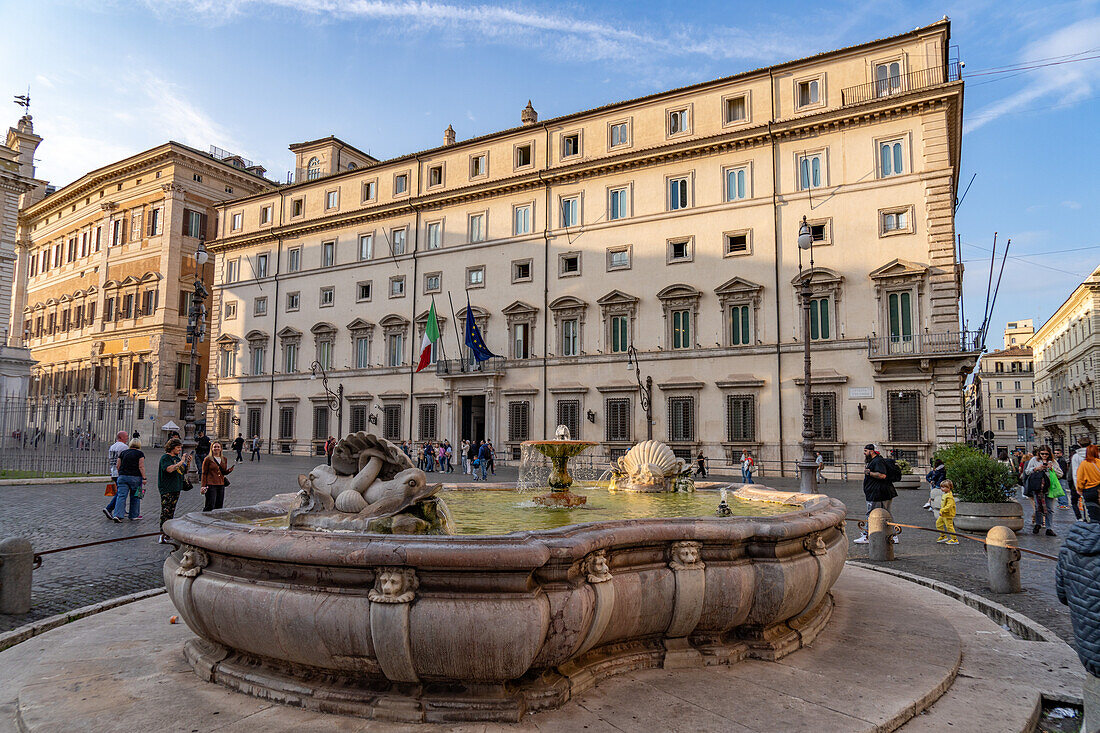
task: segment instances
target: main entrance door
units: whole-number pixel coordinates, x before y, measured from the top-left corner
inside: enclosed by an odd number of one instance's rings
[[[474,441],[485,440],[485,395],[469,395],[460,397],[461,405],[461,439]]]

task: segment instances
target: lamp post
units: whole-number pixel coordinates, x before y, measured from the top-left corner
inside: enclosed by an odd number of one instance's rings
[[[800,474],[800,492],[813,494],[817,492],[817,467],[815,457],[815,435],[813,424],[811,354],[810,347],[811,304],[812,294],[811,281],[814,267],[813,254],[813,234],[804,215],[798,233],[800,294],[803,312],[804,384],[803,403],[802,456],[798,463]],[[802,250],[809,250],[809,272],[803,277]]]
[[[342,383],[337,386],[336,392],[329,387],[327,374],[323,366],[319,361],[315,360],[310,364],[311,380],[316,379],[317,373],[320,372],[322,380],[322,386],[328,400],[328,407],[336,412],[337,416],[337,428],[336,435],[339,436],[342,429],[342,408],[344,388]]]
[[[188,313],[187,340],[190,344],[190,350],[186,405],[184,415],[183,452],[194,452],[196,446],[195,429],[195,405],[198,387],[198,344],[205,339],[205,322],[206,318],[205,301],[209,294],[202,281],[202,269],[209,257],[205,247],[205,236],[200,236],[198,246],[194,256],[195,264],[195,278],[193,286],[193,295]],[[189,476],[194,477],[199,468],[193,460],[188,472]]]
[[[653,436],[652,403],[651,405],[652,385],[653,381],[651,376],[647,375],[644,384],[640,373],[640,365],[636,348],[631,344],[628,348],[628,370],[633,368],[639,389],[641,406],[646,415],[647,429],[647,440],[652,440]]]

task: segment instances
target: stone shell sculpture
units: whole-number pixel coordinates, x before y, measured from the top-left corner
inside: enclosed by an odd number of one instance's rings
[[[319,465],[308,474],[299,476],[300,489],[296,506],[289,512],[289,525],[293,528],[408,534],[454,534],[453,521],[445,503],[433,495],[441,488],[440,484],[429,485],[425,473],[415,467],[399,447],[387,440],[364,431],[348,435],[339,442],[334,451],[331,465]]]
[[[622,490],[644,492],[668,492],[676,490],[693,490],[693,485],[679,480],[685,469],[684,461],[676,457],[672,450],[665,444],[655,440],[649,440],[635,445],[613,465],[613,475],[612,488]]]

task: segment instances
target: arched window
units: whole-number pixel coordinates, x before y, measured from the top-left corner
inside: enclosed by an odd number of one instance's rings
[[[321,173],[320,165],[320,161],[318,157],[313,157],[308,161],[307,168],[307,180],[314,180],[320,177]]]
[[[358,168],[357,164],[353,162],[349,162],[347,169],[350,170],[354,170]]]

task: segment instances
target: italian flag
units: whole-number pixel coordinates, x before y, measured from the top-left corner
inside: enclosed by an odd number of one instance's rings
[[[432,345],[438,340],[440,336],[434,301],[433,297],[424,333],[418,365],[415,371],[418,372],[426,368],[430,362]]]

